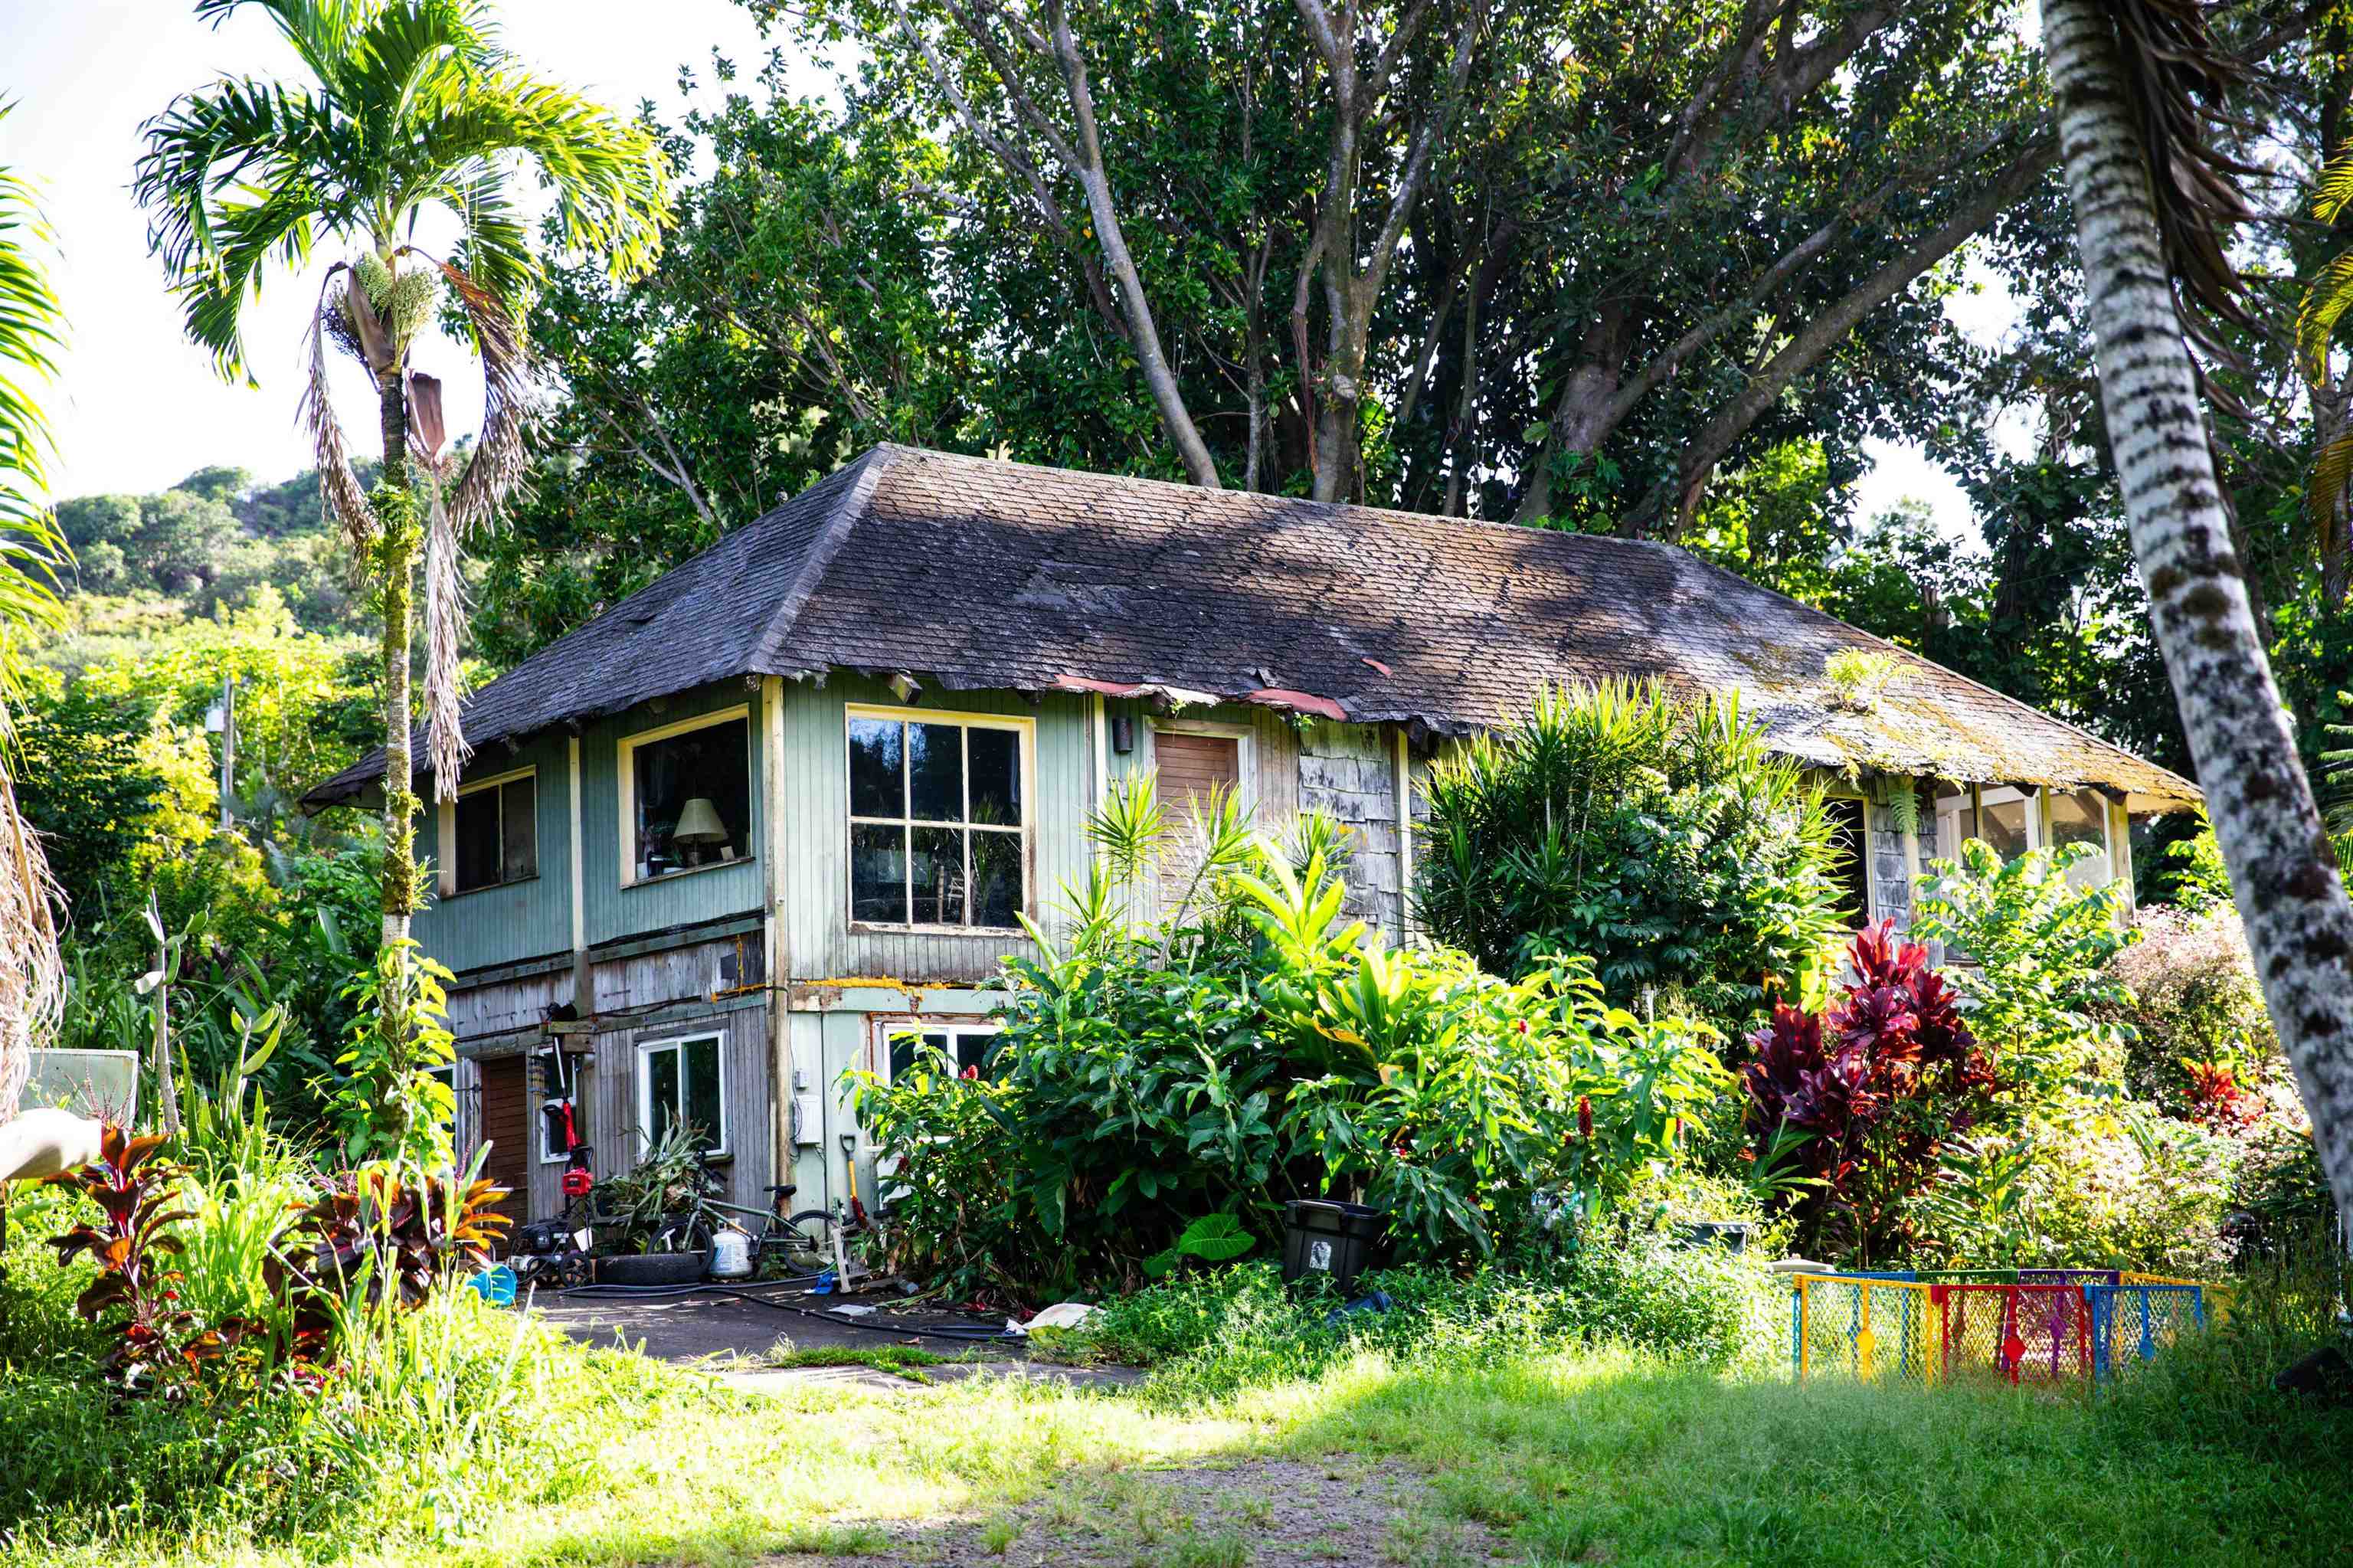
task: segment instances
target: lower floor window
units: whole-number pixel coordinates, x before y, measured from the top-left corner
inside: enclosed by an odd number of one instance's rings
[[[714,1156],[727,1151],[722,1035],[715,1033],[644,1043],[639,1045],[639,1128],[648,1148],[662,1140],[673,1128],[684,1125],[701,1148]]]
[[[940,1052],[959,1077],[995,1077],[998,1072],[988,1060],[999,1026],[994,1022],[944,1024],[932,1022],[908,1022],[886,1027],[891,1080],[895,1081],[918,1067],[921,1057],[928,1051]]]

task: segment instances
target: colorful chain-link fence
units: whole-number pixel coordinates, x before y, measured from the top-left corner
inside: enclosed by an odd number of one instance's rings
[[[1907,1277],[1907,1272],[1796,1276],[1792,1281],[1791,1355],[1796,1376],[1905,1382],[1919,1385],[1973,1379],[2064,1389],[2120,1377],[2209,1323],[2207,1287],[2199,1283],[2102,1270],[2027,1270],[2001,1278]]]

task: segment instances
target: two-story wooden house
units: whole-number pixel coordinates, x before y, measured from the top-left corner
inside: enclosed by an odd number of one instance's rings
[[[604,1176],[628,1167],[649,1136],[683,1117],[716,1137],[736,1201],[755,1206],[770,1181],[796,1180],[811,1205],[846,1192],[846,1160],[869,1158],[837,1095],[846,1067],[891,1068],[894,1037],[916,1028],[970,1060],[983,1047],[1001,959],[1025,946],[1017,914],[1052,927],[1060,888],[1085,873],[1084,818],[1114,776],[1151,768],[1174,807],[1212,781],[1232,784],[1270,827],[1311,806],[1354,827],[1356,909],[1394,940],[1404,937],[1417,777],[1441,746],[1515,715],[1546,685],[1610,676],[1657,678],[1686,691],[1736,688],[1779,747],[1823,769],[1854,835],[1857,906],[1902,921],[1927,859],[1974,835],[2010,849],[2077,839],[2103,846],[2091,874],[2129,878],[2129,819],[2193,803],[2188,780],[1669,546],[1119,479],[885,446],[873,450],[528,660],[465,705],[472,756],[455,801],[427,810],[439,896],[416,923],[424,948],[452,970],[462,1137],[494,1140],[491,1167],[543,1215],[559,1208],[560,1158],[543,1132],[542,1053],[568,1044],[581,1068],[572,1110]],[[1857,649],[1893,659],[1883,690],[1861,702],[1830,677],[1831,656]],[[313,807],[361,800],[381,787],[380,755],[314,789]]]

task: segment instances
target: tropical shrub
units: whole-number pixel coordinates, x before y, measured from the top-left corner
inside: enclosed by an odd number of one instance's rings
[[[1646,991],[1683,1001],[1701,1016],[1741,1024],[1775,1000],[1805,1000],[1842,933],[1832,822],[1797,764],[1774,754],[1732,695],[1682,702],[1655,686],[1607,683],[1548,694],[1518,723],[1477,740],[1431,768],[1414,904],[1418,920],[1437,940],[1463,948],[1488,972],[1516,976],[1555,952],[1588,955],[1609,1001],[1631,1008]]]
[[[1233,1236],[1271,1237],[1285,1199],[1332,1194],[1380,1206],[1404,1255],[1454,1259],[1487,1255],[1562,1214],[1589,1222],[1622,1206],[1639,1171],[1678,1158],[1678,1126],[1730,1087],[1704,1028],[1607,1008],[1583,959],[1553,958],[1516,982],[1493,978],[1456,950],[1385,948],[1341,915],[1345,892],[1313,825],[1290,847],[1221,829],[1187,853],[1192,886],[1168,920],[1134,926],[1122,916],[1142,879],[1155,877],[1160,828],[1144,832],[1150,781],[1114,796],[1093,827],[1107,852],[1087,886],[1071,894],[1071,938],[1008,964],[1009,1002],[986,1080],[957,1078],[934,1061],[887,1083],[875,1074],[848,1075],[853,1102],[895,1171],[894,1215],[906,1256],[946,1267],[954,1283],[1022,1293],[1050,1281],[1142,1277],[1204,1215],[1229,1215]]]
[[[2068,868],[2099,853],[2094,845],[2075,844],[2034,851],[2005,862],[1987,844],[1973,839],[1963,843],[1958,862],[1937,861],[1915,902],[1911,935],[1921,942],[1942,942],[1957,962],[1949,972],[1973,1032],[1997,1067],[2006,1119],[2058,1117],[2084,1095],[2115,1098],[2134,1031],[2123,1019],[2130,996],[2110,964],[2139,934],[2119,925],[2116,888],[2086,889],[2068,880]]]
[[[1757,1161],[1769,1180],[1789,1179],[1780,1192],[1798,1226],[1800,1247],[1829,1248],[1864,1266],[1888,1257],[1911,1239],[1910,1206],[1936,1180],[1948,1145],[1987,1119],[1992,1109],[1996,1071],[1921,943],[1897,940],[1892,923],[1882,921],[1855,936],[1837,996],[1820,1015],[1778,1005],[1770,1024],[1752,1037],[1757,1057],[1742,1072]]]
[[[2116,1012],[2134,1032],[2126,1048],[2125,1082],[2134,1096],[2158,1101],[2175,1110],[2239,1119],[2241,1100],[2279,1071],[2281,1061],[2277,1041],[2235,906],[2225,899],[2196,912],[2160,906],[2144,910],[2136,925],[2142,939],[2115,954],[2108,966],[2113,978],[2128,995]]]

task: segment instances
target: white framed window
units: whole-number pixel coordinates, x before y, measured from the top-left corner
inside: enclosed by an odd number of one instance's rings
[[[438,879],[441,896],[448,897],[536,877],[536,769],[527,768],[461,784],[456,800],[438,804],[440,858]]]
[[[725,1056],[723,1033],[712,1031],[638,1043],[638,1131],[642,1149],[649,1149],[681,1122],[695,1128],[705,1150],[713,1158],[729,1153],[729,1129],[726,1123]]]
[[[924,1048],[938,1050],[950,1062],[958,1075],[995,1076],[988,1056],[1002,1026],[995,1020],[944,1020],[935,1018],[904,1017],[881,1021],[875,1025],[881,1056],[887,1068],[887,1077],[894,1082],[913,1066]]]
[[[853,927],[1018,934],[1018,917],[1031,908],[1029,803],[1035,721],[1016,717],[850,705],[845,712],[848,815],[848,916]]]
[[[539,1164],[569,1164],[562,1129],[566,1110],[577,1115],[577,1100],[565,1091],[566,1069],[561,1058],[559,1047],[539,1051],[532,1061],[533,1097],[537,1129],[534,1140]],[[569,1070],[577,1072],[576,1063]]]
[[[627,736],[617,744],[622,885],[634,885],[752,858],[751,726],[748,706],[741,705]]]

